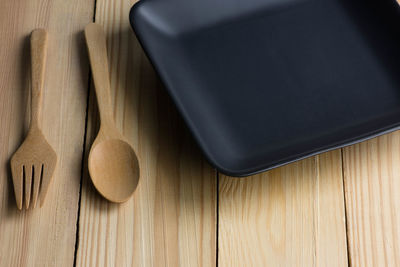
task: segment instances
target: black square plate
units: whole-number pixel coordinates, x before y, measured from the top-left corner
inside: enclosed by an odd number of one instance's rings
[[[249,175],[325,151],[344,146],[394,130],[400,126],[400,34],[399,9],[395,0],[141,0],[131,9],[130,20],[138,38],[207,158],[218,169],[224,173],[235,176]]]

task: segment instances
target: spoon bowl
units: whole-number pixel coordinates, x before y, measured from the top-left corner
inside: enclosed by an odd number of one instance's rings
[[[90,175],[92,178],[92,182],[101,195],[113,202],[126,202],[136,189],[139,179],[139,163],[136,155],[132,147],[127,142],[117,139],[108,139],[100,142],[93,146],[90,152],[88,165]]]

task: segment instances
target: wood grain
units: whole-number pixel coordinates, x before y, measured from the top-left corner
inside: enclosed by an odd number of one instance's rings
[[[352,266],[400,266],[400,216],[398,212],[400,208],[400,132],[391,133],[344,149],[344,170],[346,203],[350,262]]]
[[[0,64],[0,144],[0,245],[0,266],[72,266],[73,262],[79,191],[79,184],[81,168],[88,72],[88,60],[80,56],[85,47],[80,31],[92,18],[94,1],[72,1],[53,0],[31,1],[15,0],[0,1],[0,57],[4,64]],[[43,97],[43,107],[42,128],[45,135],[59,156],[59,166],[42,208],[19,212],[16,207],[9,167],[9,159],[21,143],[26,133],[29,120],[29,106],[30,70],[29,35],[34,28],[47,28],[50,37],[49,41],[47,67],[45,78]]]
[[[74,266],[75,235],[78,231],[76,266],[215,266],[217,261],[216,234],[218,230],[218,266],[347,266],[400,266],[400,220],[397,212],[400,208],[400,133],[396,132],[343,149],[327,153],[244,179],[231,178],[221,175],[218,189],[216,185],[215,171],[206,163],[180,118],[136,40],[128,24],[128,13],[133,2],[118,0],[97,0],[96,21],[103,25],[108,35],[108,47],[111,76],[113,114],[118,127],[133,145],[141,160],[142,178],[132,199],[121,205],[111,204],[98,195],[89,179],[85,161],[78,230],[76,227],[84,141],[86,139],[86,155],[98,129],[97,105],[92,86],[89,102],[87,137],[84,136],[89,68],[82,30],[93,18],[94,0],[81,1],[77,0],[2,0],[0,4],[0,57],[3,63],[0,67],[0,194],[0,266]],[[29,104],[29,35],[32,30],[40,27],[46,28],[50,34],[46,76],[44,84],[42,128],[45,135],[59,156],[59,165],[43,208],[17,211],[8,161],[23,140],[28,128],[30,111]],[[219,230],[216,225],[217,189],[219,193]],[[346,243],[345,217],[348,238]]]
[[[222,176],[219,187],[219,266],[347,266],[347,258],[345,219],[340,149],[314,157],[245,179],[239,179]]]
[[[140,159],[141,179],[132,199],[122,205],[110,204],[95,192],[86,172],[83,180],[81,207],[79,225],[79,240],[77,258],[77,266],[216,266],[216,173],[204,160],[182,122],[135,38],[129,24],[128,15],[132,2],[120,0],[106,1],[97,1],[95,22],[103,25],[108,38],[107,43],[111,76],[110,76],[114,117],[118,127],[133,146]],[[98,129],[98,118],[94,95],[91,89],[87,138],[87,148],[91,144]]]

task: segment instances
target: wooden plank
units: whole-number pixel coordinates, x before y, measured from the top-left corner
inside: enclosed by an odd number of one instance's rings
[[[400,217],[398,213],[400,206],[400,132],[397,132],[367,141],[344,149],[344,172],[348,234],[350,262],[352,266],[400,266]]]
[[[79,229],[79,245],[77,259],[77,266],[214,266],[216,262],[216,173],[204,160],[184,126],[169,98],[163,90],[159,81],[133,34],[129,24],[128,15],[132,2],[121,0],[97,0],[96,22],[102,24],[108,36],[108,48],[110,63],[112,93],[114,106],[114,115],[117,125],[132,144],[139,156],[141,169],[141,179],[132,199],[121,205],[111,204],[100,197],[94,190],[86,172],[83,183]],[[94,93],[91,88],[89,122],[87,143],[89,148],[97,131],[98,123]]]
[[[90,0],[86,1],[72,0],[67,1],[57,0],[26,1],[22,0],[2,0],[0,4],[0,57],[2,62],[0,69],[0,145],[0,266],[72,266],[74,257],[75,237],[77,217],[85,121],[88,78],[88,63],[86,58],[81,56],[85,46],[80,31],[92,19],[94,2]],[[21,212],[17,210],[9,168],[9,160],[24,138],[29,120],[29,67],[30,63],[29,46],[29,34],[36,27],[48,28],[49,34],[49,45],[46,75],[44,86],[43,131],[49,142],[57,152],[59,160],[57,170],[43,207]]]
[[[298,162],[258,175],[244,179],[233,178],[222,176],[220,182],[219,191],[219,266],[347,266],[347,258],[345,219],[341,162],[341,152],[337,150]]]

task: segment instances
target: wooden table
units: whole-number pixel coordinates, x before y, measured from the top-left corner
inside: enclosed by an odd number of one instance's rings
[[[246,179],[236,179],[219,174],[206,163],[142,51],[129,26],[128,13],[134,1],[118,0],[2,0],[0,4],[0,145],[0,266],[228,266],[400,266],[400,133],[396,132],[356,145],[317,156]],[[103,25],[108,37],[114,116],[118,126],[133,145],[140,157],[142,173],[140,184],[132,199],[123,205],[110,204],[98,195],[91,184],[87,170],[87,152],[98,128],[98,117],[82,30],[86,24],[94,20]],[[23,139],[29,120],[29,34],[36,27],[48,28],[50,37],[44,96],[43,128],[45,134],[59,155],[59,165],[44,207],[21,212],[17,210],[10,176],[9,159]]]

